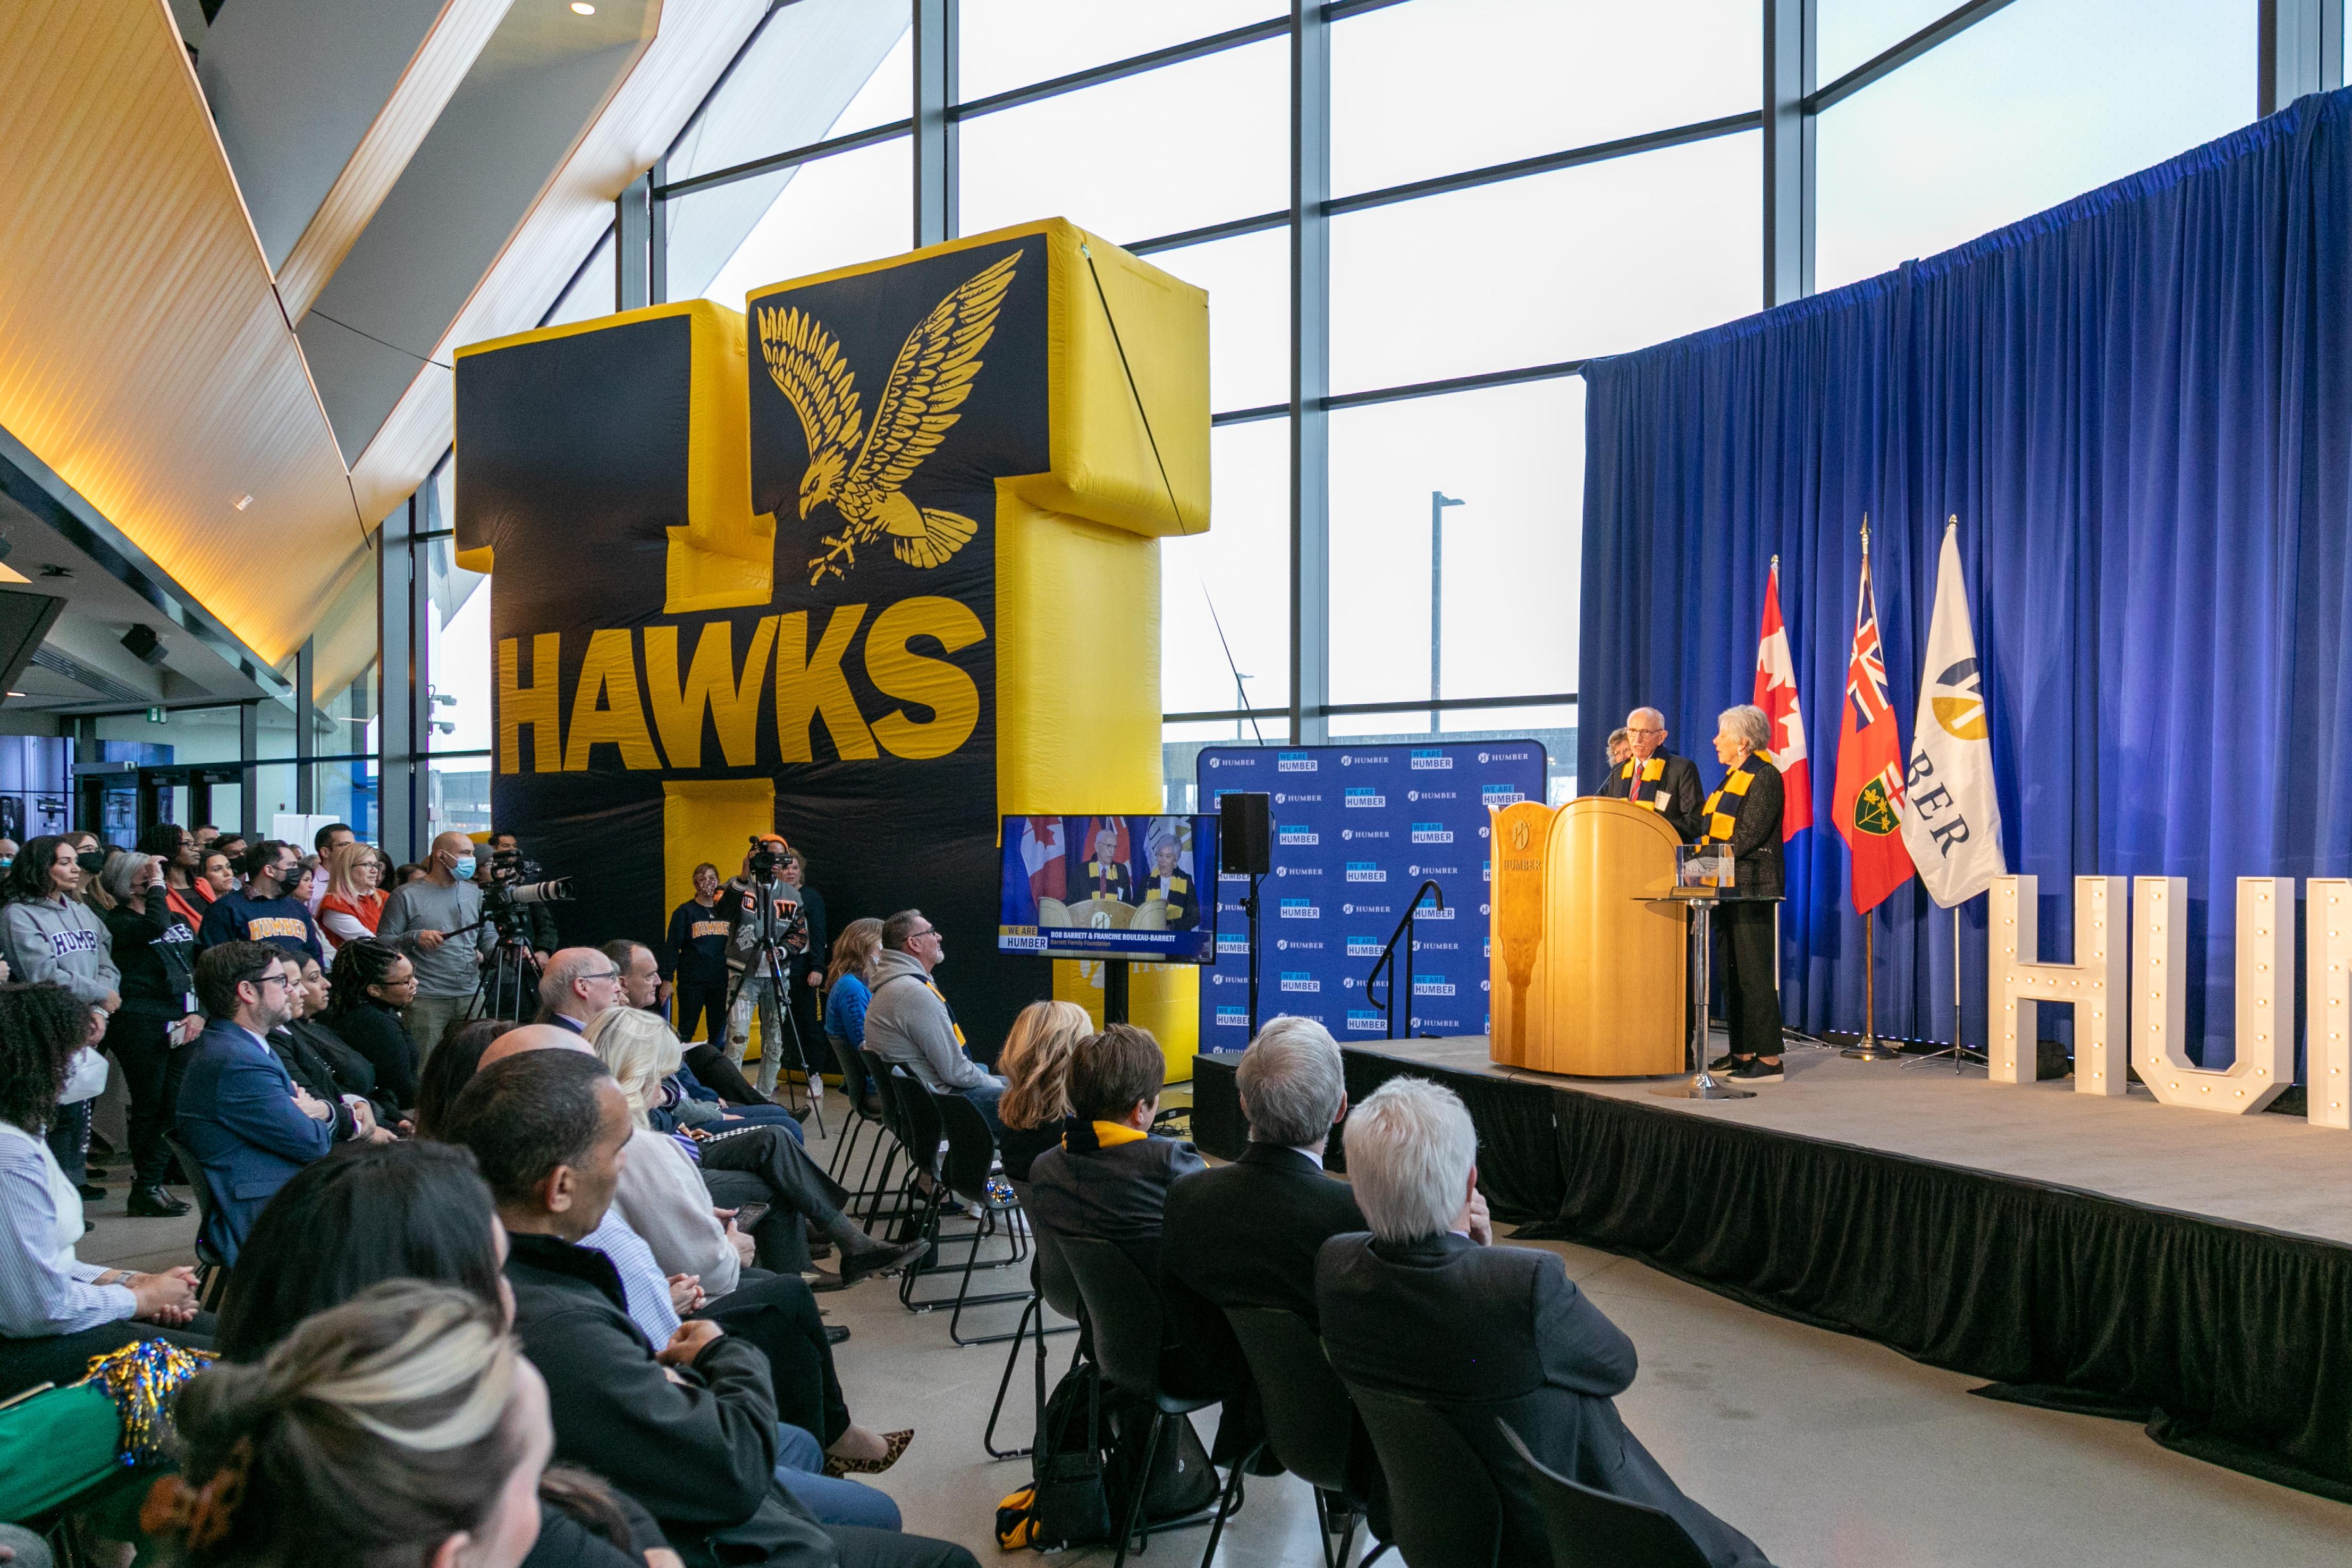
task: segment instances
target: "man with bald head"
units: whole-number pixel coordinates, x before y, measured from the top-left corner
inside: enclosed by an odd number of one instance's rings
[[[1637,708],[1628,715],[1623,732],[1631,752],[1622,763],[1612,768],[1600,792],[1601,797],[1627,799],[1664,817],[1683,843],[1696,842],[1699,835],[1705,797],[1696,763],[1665,749],[1668,733],[1663,713],[1654,708]]]
[[[555,952],[542,970],[540,982],[541,1005],[536,1022],[582,1034],[591,1021],[606,1009],[622,1005],[625,999],[620,968],[603,952],[594,948],[564,948]]]
[[[426,874],[391,893],[375,934],[412,960],[417,992],[404,1010],[404,1023],[415,1046],[420,1070],[451,1022],[469,1016],[478,992],[481,963],[495,949],[496,932],[482,921],[481,891],[474,882],[475,846],[467,835],[451,831],[436,837],[424,863]]]

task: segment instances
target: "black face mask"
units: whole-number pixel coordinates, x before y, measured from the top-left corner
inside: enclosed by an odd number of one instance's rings
[[[104,853],[98,850],[87,850],[77,854],[77,862],[80,868],[87,876],[95,877],[103,870],[106,859]]]

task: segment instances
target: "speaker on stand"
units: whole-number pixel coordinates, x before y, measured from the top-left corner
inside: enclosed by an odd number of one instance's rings
[[[1242,901],[1248,930],[1247,980],[1248,1031],[1254,1040],[1258,1027],[1259,880],[1272,869],[1271,853],[1273,846],[1269,793],[1228,793],[1220,797],[1220,872],[1249,877],[1249,890]]]

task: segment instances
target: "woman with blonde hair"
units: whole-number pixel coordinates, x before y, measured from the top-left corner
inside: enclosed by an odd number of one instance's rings
[[[1025,1184],[1035,1155],[1059,1143],[1069,1108],[1067,1084],[1069,1064],[1076,1044],[1095,1031],[1086,1009],[1067,1001],[1041,1001],[1029,1005],[1016,1018],[999,1058],[998,1068],[1009,1081],[997,1107],[1004,1128],[998,1144],[1006,1177]]]
[[[324,867],[328,888],[316,910],[323,932],[337,944],[374,934],[390,894],[381,886],[384,863],[381,853],[371,846],[355,842],[338,847],[328,854]]]
[[[845,1041],[853,1050],[863,1047],[865,1015],[872,995],[866,973],[881,948],[883,921],[867,916],[852,921],[834,938],[831,962],[825,979],[824,1033]]]

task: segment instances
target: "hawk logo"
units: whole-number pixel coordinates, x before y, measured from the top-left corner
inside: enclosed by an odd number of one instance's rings
[[[978,524],[961,513],[917,506],[901,489],[961,416],[956,411],[969,397],[1020,257],[1017,250],[988,267],[942,299],[908,337],[894,363],[868,427],[855,388],[855,376],[835,334],[796,305],[757,310],[761,353],[770,375],[800,418],[810,457],[798,489],[799,514],[804,521],[818,505],[831,503],[844,522],[838,531],[822,536],[825,551],[809,561],[812,586],[856,566],[856,548],[887,533],[898,560],[921,569],[940,566],[974,536]]]
[[[1532,831],[1529,824],[1524,816],[1513,823],[1509,831],[1509,841],[1513,850],[1523,851],[1527,849],[1532,838]]]

